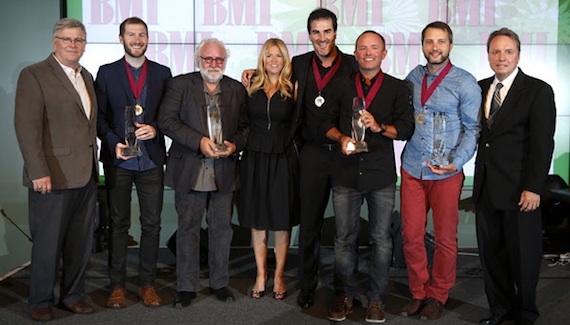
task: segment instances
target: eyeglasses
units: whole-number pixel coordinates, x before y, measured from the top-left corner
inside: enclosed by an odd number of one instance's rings
[[[74,43],[78,45],[83,45],[87,42],[86,39],[81,38],[77,38],[73,39],[68,37],[61,37],[55,36],[54,38],[61,40],[65,45],[69,45],[72,43]]]
[[[200,56],[201,59],[208,64],[210,64],[214,61],[218,64],[223,64],[225,62],[225,58],[219,57],[214,58],[212,57],[204,57]]]

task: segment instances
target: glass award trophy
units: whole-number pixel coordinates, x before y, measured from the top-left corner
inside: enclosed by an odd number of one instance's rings
[[[434,114],[433,123],[433,130],[434,134],[433,141],[433,150],[430,159],[429,163],[434,166],[446,165],[449,164],[449,160],[445,153],[446,151],[446,139],[445,134],[446,120],[445,113],[441,112]]]
[[[135,134],[136,128],[135,122],[142,123],[143,119],[143,110],[142,106],[138,105],[132,106],[125,106],[125,142],[128,147],[123,150],[123,155],[127,157],[132,157],[141,156],[142,152],[140,146],[138,142]]]
[[[226,151],[227,147],[224,143],[222,128],[221,114],[221,110],[217,104],[212,104],[207,106],[208,124],[209,131],[210,135],[210,139],[216,144],[216,151]]]
[[[368,152],[368,147],[366,142],[364,141],[365,137],[365,127],[361,120],[361,115],[362,111],[366,109],[365,103],[365,99],[361,97],[353,97],[352,118],[352,138],[357,141],[354,145],[354,151],[358,153],[359,152]]]

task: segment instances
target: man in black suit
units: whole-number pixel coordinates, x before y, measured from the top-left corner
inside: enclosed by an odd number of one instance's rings
[[[199,254],[201,222],[205,211],[209,235],[209,248],[210,292],[215,294],[218,299],[224,301],[234,301],[234,296],[228,287],[229,279],[228,265],[230,245],[232,237],[231,223],[233,192],[239,187],[237,166],[238,158],[237,154],[245,148],[248,132],[247,109],[247,95],[244,87],[238,82],[224,75],[227,59],[229,55],[224,43],[216,39],[208,39],[201,42],[196,49],[195,62],[200,71],[178,76],[168,81],[165,96],[160,108],[158,122],[160,130],[173,140],[169,153],[164,183],[175,190],[175,205],[178,215],[178,227],[176,241],[176,250],[177,296],[173,304],[176,309],[189,306],[199,288]],[[222,133],[220,138],[215,130],[221,127]]]
[[[161,305],[161,299],[157,294],[153,285],[156,275],[163,195],[163,168],[166,158],[165,141],[157,126],[158,109],[163,96],[166,82],[172,76],[169,68],[147,59],[145,55],[148,44],[148,28],[144,21],[136,17],[131,17],[122,22],[119,28],[119,39],[124,48],[125,56],[119,60],[100,67],[95,84],[99,106],[99,112],[97,124],[98,135],[102,142],[101,157],[104,167],[111,222],[111,238],[109,254],[109,272],[111,291],[106,304],[108,308],[122,308],[126,306],[125,295],[127,267],[128,232],[131,224],[131,196],[133,183],[135,184],[140,207],[140,220],[141,228],[138,295],[146,307],[157,307]],[[131,116],[136,124],[134,135],[140,150],[134,154],[125,153],[126,146],[125,141],[125,106],[135,107],[135,116]]]
[[[476,205],[476,223],[478,244],[481,262],[485,275],[485,287],[491,314],[481,319],[481,324],[499,324],[508,319],[514,319],[521,324],[532,324],[539,316],[536,300],[536,291],[542,256],[542,244],[540,199],[546,182],[554,146],[553,139],[556,113],[553,90],[547,83],[526,75],[517,67],[520,56],[520,41],[517,34],[505,27],[490,34],[487,44],[488,59],[495,76],[480,81],[483,98],[481,117],[482,129],[476,163],[473,198]]]

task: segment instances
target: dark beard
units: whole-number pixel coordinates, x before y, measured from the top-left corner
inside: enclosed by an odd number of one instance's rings
[[[449,57],[449,55],[445,56],[442,56],[440,60],[436,61],[434,61],[430,60],[429,56],[426,56],[427,61],[431,64],[434,65],[439,65],[446,61]]]
[[[142,50],[142,54],[137,56],[133,55],[133,54],[129,47],[125,44],[124,45],[124,49],[126,53],[130,56],[134,58],[139,58],[145,55],[146,51],[148,46],[144,47]]]

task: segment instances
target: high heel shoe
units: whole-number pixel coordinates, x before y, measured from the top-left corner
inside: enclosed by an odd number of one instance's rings
[[[257,291],[251,290],[250,294],[251,298],[255,299],[259,299],[263,297],[265,293],[265,290],[261,291]]]
[[[281,300],[285,299],[287,295],[287,291],[279,292],[275,292],[274,290],[273,294],[273,298],[276,300]]]

